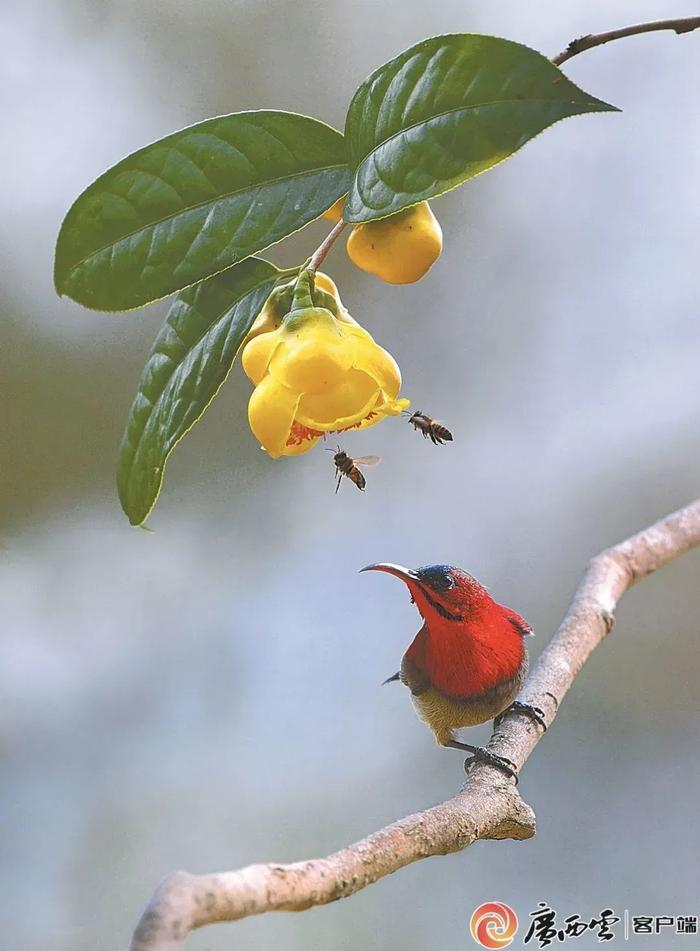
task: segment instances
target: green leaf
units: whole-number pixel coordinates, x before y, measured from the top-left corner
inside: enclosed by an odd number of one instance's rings
[[[158,497],[168,456],[179,441],[197,422],[227,378],[241,344],[282,272],[264,260],[252,257],[241,264],[181,292],[173,302],[164,325],[155,342],[143,372],[121,445],[117,476],[118,491],[122,506],[132,524],[139,525],[147,518]]]
[[[342,133],[313,118],[280,111],[242,112],[205,121],[166,137],[130,155],[101,176],[81,194],[67,214],[58,237],[55,264],[55,289],[88,307],[105,310],[126,310],[146,304],[215,274],[286,237],[319,216],[348,189],[351,180]]]
[[[425,199],[436,197],[503,161],[551,124],[576,114],[619,110],[583,92],[542,54],[514,42],[476,34],[454,34],[430,38],[410,48],[375,71],[356,91],[346,117],[345,137],[355,179],[345,205],[344,218],[353,223],[384,217]]]

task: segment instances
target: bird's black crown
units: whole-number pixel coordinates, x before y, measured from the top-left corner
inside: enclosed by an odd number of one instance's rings
[[[431,589],[437,592],[442,592],[451,589],[455,584],[454,576],[452,567],[448,565],[433,565],[418,569],[416,573],[421,582]]]

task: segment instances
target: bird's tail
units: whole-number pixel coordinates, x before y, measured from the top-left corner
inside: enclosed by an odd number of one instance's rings
[[[397,672],[396,673],[382,682],[382,685],[385,685],[391,682],[399,681],[400,679],[400,674],[401,673]]]

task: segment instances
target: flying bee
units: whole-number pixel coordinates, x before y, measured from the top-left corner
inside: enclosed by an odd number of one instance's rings
[[[443,444],[444,442],[453,441],[452,433],[441,423],[426,414],[419,411],[415,411],[410,415],[409,422],[413,425],[415,430],[421,432],[424,438],[430,438],[433,444]]]
[[[354,483],[359,490],[364,491],[366,484],[366,479],[359,466],[372,466],[380,463],[380,457],[372,455],[354,458],[350,456],[338,446],[337,450],[334,455],[334,461],[338,478],[335,491],[337,495],[343,476],[344,476]]]

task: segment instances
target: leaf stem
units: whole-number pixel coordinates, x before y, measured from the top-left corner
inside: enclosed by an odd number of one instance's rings
[[[700,16],[655,21],[631,26],[599,34],[589,34],[573,40],[563,52],[552,58],[552,62],[557,66],[582,52],[617,39],[654,31],[672,30],[679,34],[693,31],[700,28]]]
[[[340,235],[346,227],[346,222],[341,219],[336,224],[316,250],[311,257],[307,269],[315,272],[321,264],[334,245]]]

